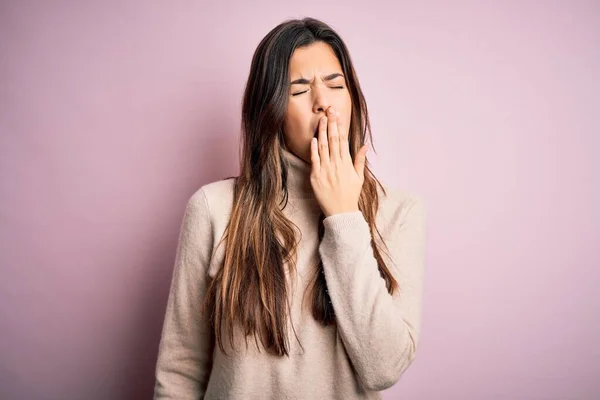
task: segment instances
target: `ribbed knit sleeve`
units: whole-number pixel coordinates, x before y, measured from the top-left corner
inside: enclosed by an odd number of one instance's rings
[[[200,310],[207,284],[207,272],[213,241],[207,201],[204,192],[200,188],[188,201],[180,229],[179,238],[170,288],[159,347],[155,375],[154,399],[203,399],[212,366],[212,354],[214,346],[214,336],[206,321],[201,315]]]
[[[387,265],[399,284],[401,290],[392,296],[387,290],[384,280],[380,274],[370,243],[371,238],[368,223],[360,211],[332,215],[324,219],[325,234],[319,248],[330,298],[335,312],[338,331],[357,374],[364,387],[370,390],[384,390],[395,384],[414,359],[418,341],[421,321],[422,286],[425,263],[426,213],[423,201],[416,197],[411,197],[395,212],[389,213],[386,231],[383,238],[388,247],[393,264],[388,261]]]

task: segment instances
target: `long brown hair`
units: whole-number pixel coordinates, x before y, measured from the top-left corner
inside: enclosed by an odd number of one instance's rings
[[[223,264],[209,284],[202,308],[203,312],[210,311],[210,323],[221,351],[225,353],[222,335],[225,328],[229,333],[230,344],[234,346],[234,324],[238,323],[245,337],[254,336],[259,352],[257,337],[269,353],[289,356],[289,344],[287,326],[290,310],[285,268],[289,264],[289,275],[294,279],[298,242],[294,223],[287,219],[282,211],[288,200],[286,181],[288,173],[282,154],[284,144],[282,128],[287,108],[289,92],[289,61],[295,49],[320,41],[330,44],[342,67],[351,96],[352,111],[349,135],[350,152],[353,159],[367,137],[372,139],[367,107],[348,50],[339,35],[325,23],[312,18],[299,20],[288,20],[273,28],[260,42],[253,56],[242,104],[242,134],[240,140],[240,175],[235,177],[232,213],[219,245],[226,244]],[[335,324],[335,316],[326,288],[320,260],[307,287],[313,317],[324,326]],[[375,233],[382,237],[374,223],[379,203],[377,184],[385,195],[385,189],[372,173],[367,162],[359,206],[370,228],[372,239]],[[373,238],[370,243],[389,293],[393,293],[399,286],[382,258],[379,246]],[[319,240],[323,238],[323,213],[319,219]]]

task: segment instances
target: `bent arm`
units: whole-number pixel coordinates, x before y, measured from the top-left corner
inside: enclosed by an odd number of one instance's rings
[[[392,295],[388,292],[370,243],[371,239],[368,223],[360,211],[332,215],[324,219],[325,233],[319,249],[322,260],[329,293],[336,316],[338,331],[360,380],[368,390],[384,390],[395,384],[414,359],[420,331],[422,286],[425,260],[425,235],[426,215],[423,203],[416,198],[412,198],[399,212],[393,213],[384,240],[389,249],[389,255],[393,263],[385,262],[400,286],[400,291]]]

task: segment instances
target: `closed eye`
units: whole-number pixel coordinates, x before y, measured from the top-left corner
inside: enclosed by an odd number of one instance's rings
[[[335,87],[330,87],[333,89],[344,89],[344,86],[337,86]],[[305,91],[301,92],[297,92],[299,93],[292,94],[292,96],[296,96],[307,92],[308,91]]]

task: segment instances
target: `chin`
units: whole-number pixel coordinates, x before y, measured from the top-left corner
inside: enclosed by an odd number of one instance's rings
[[[310,143],[308,149],[308,150],[300,155],[300,158],[306,162],[306,163],[311,164],[312,164],[311,160],[310,145]]]

